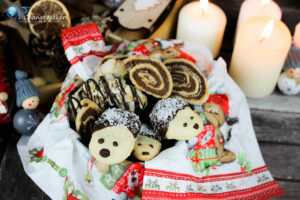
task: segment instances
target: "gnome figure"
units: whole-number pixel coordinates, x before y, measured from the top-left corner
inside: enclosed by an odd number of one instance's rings
[[[22,107],[24,109],[19,110],[15,115],[13,121],[14,128],[21,134],[26,135],[31,135],[35,130],[41,121],[43,120],[44,116],[41,112],[35,110],[39,104],[40,97],[40,93],[38,89],[34,86],[32,82],[27,79],[27,73],[23,71],[17,70],[15,74],[17,80],[15,84],[16,96],[16,102],[18,107]]]
[[[278,83],[278,87],[281,92],[286,95],[296,95],[300,93],[300,47],[295,46],[297,45],[292,45],[292,46],[288,54],[284,67],[283,71],[279,78]]]

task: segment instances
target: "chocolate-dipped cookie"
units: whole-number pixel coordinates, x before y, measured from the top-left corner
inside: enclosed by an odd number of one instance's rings
[[[159,132],[163,138],[170,139],[183,140],[187,140],[191,139],[195,137],[202,131],[203,127],[203,122],[202,118],[191,109],[185,101],[179,98],[170,98],[166,99],[163,99],[157,102],[150,114],[150,121],[155,131]]]
[[[164,64],[158,60],[152,58],[138,55],[140,56],[132,56],[122,62],[128,70],[129,68],[129,76],[131,81],[135,86],[148,94],[153,96],[157,98],[165,98],[169,97],[172,91],[173,85],[172,78],[170,73]]]
[[[133,152],[134,157],[141,161],[147,161],[152,159],[156,156],[157,156],[161,149],[161,141],[162,139],[160,135],[154,131],[146,124],[142,124],[140,132],[136,140]]]
[[[75,119],[76,131],[80,134],[83,141],[85,143],[89,141],[91,134],[91,130],[92,130],[95,119],[99,116],[102,110],[99,107],[99,106],[92,101],[88,99],[83,99],[80,103],[79,109]]]
[[[117,164],[123,161],[128,157],[129,157],[134,147],[135,138],[139,134],[140,130],[141,123],[138,116],[134,113],[115,108],[111,108],[113,109],[108,109],[104,112],[102,114],[95,123],[94,127],[94,131],[92,135],[92,138],[89,144],[89,149],[91,153],[96,159],[99,162],[105,165]]]
[[[133,112],[138,112],[146,107],[147,103],[147,97],[138,89],[131,85],[126,84],[123,79],[113,79],[107,80],[101,76],[97,82],[95,79],[88,79],[85,83],[83,87],[86,94],[87,98],[91,99],[95,102],[101,107],[111,106],[112,107],[118,107],[124,110],[127,110]]]
[[[191,61],[184,59],[167,59],[164,63],[167,67],[171,73],[173,84],[172,97],[179,97],[191,104],[200,105],[207,99],[209,91],[205,77],[200,71]]]

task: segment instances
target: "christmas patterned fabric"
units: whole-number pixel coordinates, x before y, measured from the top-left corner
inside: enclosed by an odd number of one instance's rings
[[[268,170],[262,158],[251,122],[250,113],[245,97],[236,84],[231,80],[226,71],[226,65],[222,59],[214,61],[208,50],[203,46],[184,41],[173,40],[169,41],[159,39],[128,42],[123,43],[117,46],[105,46],[100,32],[91,24],[64,30],[62,34],[65,49],[72,64],[61,90],[50,112],[39,126],[31,137],[23,136],[17,145],[18,151],[26,173],[51,199],[78,199],[85,200],[101,199],[105,200],[120,199],[193,199],[265,199],[280,195],[282,191]],[[238,117],[239,121],[229,128],[231,129],[219,128],[226,139],[223,150],[234,152],[236,156],[235,161],[226,164],[220,163],[215,160],[217,144],[222,142],[211,139],[216,137],[216,129],[209,123],[205,122],[205,129],[195,138],[195,143],[192,147],[185,141],[177,142],[175,146],[166,149],[150,161],[146,161],[143,166],[138,163],[111,165],[109,171],[103,174],[96,169],[97,163],[88,150],[78,139],[78,134],[71,128],[67,115],[69,95],[77,83],[77,74],[86,79],[95,71],[102,57],[108,53],[113,53],[117,55],[125,55],[148,54],[161,59],[184,56],[192,60],[199,69],[207,78],[211,94],[226,94],[228,98],[228,105],[222,106],[228,118]],[[220,96],[215,96],[214,103],[218,102]],[[90,34],[85,29],[91,29],[94,34]]]
[[[227,138],[223,148],[227,150],[235,153],[237,157],[234,161],[226,164],[220,163],[216,160],[215,144],[217,140],[220,144],[224,142],[223,136],[213,142],[212,138],[216,130],[212,125],[206,125],[202,133],[198,136],[198,140],[191,150],[188,142],[180,141],[174,146],[162,152],[152,160],[145,163],[143,194],[143,199],[148,200],[171,199],[268,199],[280,195],[284,192],[274,180],[263,160],[252,125],[250,114],[246,99],[238,87],[227,74],[226,65],[222,59],[218,59],[213,65],[208,77],[208,84],[212,94],[207,101],[218,104],[228,119],[239,118],[237,122],[229,128],[230,120],[220,128],[222,135]],[[157,187],[145,183],[152,183],[157,182]],[[202,114],[202,108],[198,108],[200,115]],[[199,142],[199,137],[205,138]]]
[[[197,142],[193,149],[188,153],[188,156],[192,163],[192,166],[195,172],[196,171],[201,172],[209,167],[213,166],[218,163],[216,146],[215,141],[215,130],[213,126],[214,125],[206,125],[203,130],[197,137]]]

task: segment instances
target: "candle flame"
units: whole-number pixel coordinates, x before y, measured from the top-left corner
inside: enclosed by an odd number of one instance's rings
[[[260,43],[264,42],[271,34],[273,30],[275,21],[274,19],[271,19],[265,27],[262,32],[260,36]]]
[[[208,8],[209,2],[208,0],[200,0],[200,1],[199,5],[202,13],[204,16]]]
[[[271,1],[272,0],[262,0],[262,5],[264,6],[268,5]]]

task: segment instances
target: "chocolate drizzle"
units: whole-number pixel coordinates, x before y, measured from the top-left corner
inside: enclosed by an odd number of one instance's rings
[[[77,109],[78,107],[79,109],[83,107],[81,105],[79,101],[79,100],[71,96],[69,100],[70,109],[71,113],[71,115],[75,117],[77,114]],[[75,104],[74,106],[74,100],[77,104],[77,108],[76,108]]]
[[[126,110],[129,110],[130,108],[128,104],[125,99],[126,92],[125,91],[123,84],[122,84],[120,79],[117,79],[118,87],[120,91],[120,96],[121,94],[123,104]]]
[[[79,92],[83,97],[87,98],[96,103],[102,110],[109,106],[113,107],[116,106],[123,109],[134,112],[138,112],[143,109],[146,105],[147,100],[145,96],[141,93],[139,94],[136,88],[132,86],[128,85],[120,79],[107,80],[101,75],[98,82],[94,79],[88,79],[83,85],[82,91]],[[72,109],[72,112],[76,115],[77,114],[72,107],[75,106],[70,104]],[[81,100],[73,96],[71,96],[79,102]],[[127,95],[132,96],[132,100],[128,99]],[[129,91],[124,90],[128,86]],[[142,95],[144,99],[144,103],[142,100]],[[132,101],[132,104],[129,102]]]

